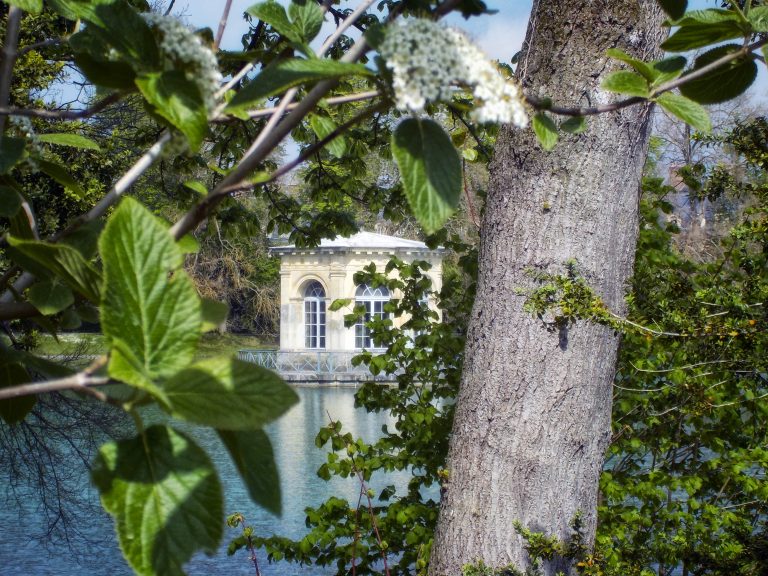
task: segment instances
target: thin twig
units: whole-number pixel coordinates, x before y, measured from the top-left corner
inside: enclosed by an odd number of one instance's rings
[[[319,55],[324,55],[343,34],[346,30],[356,22],[368,9],[376,0],[365,0],[346,18],[338,25],[336,29],[325,41],[322,45],[319,51]]]
[[[12,5],[9,8],[6,27],[6,35],[2,52],[3,57],[0,66],[0,106],[6,107],[9,102],[11,85],[13,76],[13,69],[17,55],[18,40],[22,15],[22,10],[16,6]],[[7,115],[0,113],[0,142],[4,133]]]
[[[100,112],[110,105],[119,101],[123,96],[119,93],[113,93],[98,101],[90,107],[80,110],[61,110],[39,109],[29,109],[6,106],[0,106],[0,118],[10,115],[28,117],[34,117],[55,120],[77,120],[90,117]]]
[[[230,10],[232,4],[232,0],[227,0],[220,20],[219,25],[215,39],[214,44],[214,50],[217,50],[220,46],[221,41],[223,37],[227,24]]]
[[[50,39],[23,46],[24,47],[19,48],[17,56],[21,56],[31,51],[50,46],[55,46],[66,42],[66,38],[53,38]]]
[[[172,10],[174,6],[175,2],[175,0],[170,0],[169,6],[168,7],[164,13],[165,16],[168,16]]]
[[[4,400],[24,396],[64,390],[82,390],[91,386],[97,386],[106,384],[110,381],[108,377],[98,377],[90,375],[86,370],[68,377],[35,383],[28,383],[16,386],[0,389],[0,400]]]
[[[341,96],[328,98],[323,100],[325,104],[331,106],[359,101],[369,100],[381,95],[379,91],[373,90]],[[247,113],[250,119],[272,116],[277,112],[277,107],[272,107],[254,110]],[[286,107],[286,112],[296,108],[298,103],[292,103]],[[222,118],[215,120],[218,122],[229,122],[232,118]]]

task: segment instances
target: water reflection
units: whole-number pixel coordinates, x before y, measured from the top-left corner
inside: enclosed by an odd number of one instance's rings
[[[383,424],[393,424],[388,414],[369,414],[362,409],[354,409],[354,390],[346,388],[325,388],[305,387],[296,389],[301,401],[282,418],[268,427],[280,473],[283,502],[283,515],[279,518],[271,515],[251,502],[225,451],[214,433],[181,425],[181,429],[189,431],[213,458],[225,488],[227,513],[240,511],[261,536],[278,534],[295,538],[305,533],[304,510],[307,506],[315,506],[331,495],[343,496],[356,503],[359,487],[356,480],[333,478],[328,482],[319,479],[315,472],[325,460],[325,454],[314,446],[314,438],[320,427],[328,423],[329,417],[343,422],[345,430],[368,441],[379,438]],[[76,555],[70,554],[62,542],[46,550],[30,539],[31,534],[38,535],[45,530],[45,520],[40,505],[31,495],[19,502],[11,497],[10,480],[7,473],[0,481],[0,487],[5,501],[0,513],[0,574],[11,576],[33,574],[37,575],[80,576],[84,574],[118,576],[131,574],[121,556],[114,537],[111,518],[97,509],[82,521],[86,538],[75,538]],[[189,575],[227,574],[253,574],[254,570],[245,551],[229,558],[225,547],[237,532],[225,527],[225,537],[218,553],[213,559],[199,554],[186,566]],[[333,572],[311,567],[300,567],[284,563],[269,566],[262,551],[259,556],[263,575],[295,575],[310,576]],[[84,472],[81,479],[83,498],[95,502],[97,497]],[[395,477],[389,476],[375,488],[391,483],[404,486],[407,478],[404,472]],[[161,419],[156,412],[147,416],[149,421]],[[82,564],[78,564],[76,556],[81,556]]]

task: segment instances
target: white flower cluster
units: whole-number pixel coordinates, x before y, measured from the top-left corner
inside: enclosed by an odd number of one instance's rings
[[[144,17],[150,25],[156,28],[161,33],[160,46],[161,53],[169,62],[170,66],[182,65],[186,67],[185,74],[187,79],[197,84],[204,99],[207,109],[211,110],[215,104],[215,94],[222,82],[222,76],[218,69],[218,65],[215,54],[202,42],[201,38],[175,18],[153,13],[144,13]]]
[[[493,63],[460,31],[443,27],[433,21],[422,19],[412,19],[399,26],[390,28],[379,51],[392,73],[397,109],[417,113],[422,111],[427,102],[449,100],[458,83],[471,86],[477,105],[472,114],[475,121],[510,123],[520,127],[528,126],[528,117],[520,88],[512,81],[504,78]]]

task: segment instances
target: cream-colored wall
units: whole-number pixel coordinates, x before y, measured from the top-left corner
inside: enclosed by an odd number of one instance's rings
[[[305,339],[303,294],[307,284],[312,281],[319,281],[326,291],[326,350],[355,350],[355,328],[344,328],[344,315],[350,312],[353,306],[334,312],[328,310],[333,299],[354,298],[357,287],[353,278],[354,274],[373,262],[379,270],[383,270],[392,255],[397,255],[401,260],[410,261],[417,259],[429,261],[433,266],[426,274],[431,278],[434,291],[439,292],[442,286],[442,258],[436,253],[393,251],[381,252],[372,250],[368,251],[321,252],[303,251],[281,255],[281,293],[280,350],[305,350]],[[393,318],[394,326],[401,326],[406,318]],[[399,298],[400,294],[395,293],[391,297]]]

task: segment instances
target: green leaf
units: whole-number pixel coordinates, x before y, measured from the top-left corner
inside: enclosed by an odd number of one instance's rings
[[[46,160],[38,160],[39,169],[79,198],[84,198],[87,194],[63,166]]]
[[[700,131],[707,133],[711,131],[711,122],[708,114],[704,108],[695,102],[683,96],[667,92],[658,96],[655,100],[667,111],[690,125]]]
[[[617,59],[628,64],[650,82],[655,79],[656,75],[651,65],[647,63],[632,57],[620,49],[613,48],[606,50],[606,54],[610,57]]]
[[[302,42],[309,43],[317,36],[321,29],[324,17],[323,13],[318,3],[312,0],[293,0],[289,6],[288,10],[288,14],[294,26],[301,38]]]
[[[92,25],[89,29],[102,41],[113,48],[131,62],[137,69],[158,69],[160,61],[159,51],[152,31],[144,19],[124,0],[50,0],[51,7],[67,18],[73,20],[82,19]]]
[[[49,133],[49,134],[40,134],[37,139],[42,142],[63,146],[76,147],[74,148],[89,149],[99,151],[101,150],[100,146],[93,140],[89,138],[80,135],[68,133]]]
[[[226,303],[206,298],[201,299],[201,307],[203,323],[201,328],[201,332],[205,332],[218,329],[226,320],[229,312],[229,307]]]
[[[221,485],[211,462],[206,453],[187,436],[166,426],[149,427],[142,436],[103,445],[93,465],[92,479],[100,494],[103,506],[114,518],[119,544],[124,556],[136,573],[145,576],[184,576],[183,566],[198,549],[212,555],[216,550],[223,533],[223,498]]]
[[[288,89],[305,83],[316,82],[320,80],[349,76],[363,75],[368,77],[372,74],[370,70],[359,64],[342,62],[325,59],[288,59],[274,62],[267,67],[255,78],[235,95],[227,106],[226,111],[231,112],[245,111],[251,108],[264,99],[283,92]]]
[[[533,117],[532,123],[532,127],[539,142],[543,149],[547,151],[552,150],[558,141],[557,127],[552,119],[542,112]]]
[[[657,0],[662,8],[672,19],[676,20],[682,18],[687,8],[687,0]]]
[[[61,244],[52,244],[40,241],[22,240],[12,237],[8,238],[10,245],[35,262],[57,276],[71,288],[93,302],[99,302],[101,290],[101,275],[90,263],[85,260],[80,252],[73,247]]]
[[[216,430],[242,478],[252,500],[274,514],[279,516],[281,512],[281,494],[278,469],[274,460],[273,450],[268,436],[263,430],[243,431]]]
[[[172,70],[159,73],[144,74],[137,77],[136,84],[148,103],[153,107],[153,111],[183,133],[187,137],[191,151],[196,151],[200,146],[208,130],[207,113],[204,102],[197,85],[194,81],[187,79],[183,71],[177,70]]]
[[[302,42],[302,36],[299,30],[289,19],[284,7],[279,3],[274,0],[269,0],[266,2],[255,4],[245,11],[252,16],[267,23],[276,31],[289,40],[296,42]]]
[[[28,395],[4,400],[0,400],[0,416],[8,425],[12,425],[22,421],[32,409],[36,403],[36,395]],[[4,353],[0,357],[0,389],[11,387],[31,382],[32,380],[28,372],[20,363],[12,362]]]
[[[43,0],[7,0],[8,4],[16,6],[27,12],[34,14],[38,14],[42,11],[43,5]]]
[[[692,17],[695,13],[688,13],[684,19],[679,22],[680,28],[660,46],[665,50],[671,52],[684,52],[727,40],[748,36],[741,28],[737,19],[727,18],[721,18],[711,10],[701,12],[714,15],[708,22],[703,18]]]
[[[104,293],[101,309],[101,323],[103,333],[111,343],[121,340],[130,347],[135,362],[120,362],[121,380],[125,380],[125,371],[137,362],[140,368],[135,378],[153,380],[170,376],[191,362],[195,352],[202,322],[199,299],[189,278],[182,269],[183,255],[171,236],[166,225],[133,199],[125,198],[107,223],[99,241],[99,249],[104,265]],[[117,378],[117,366],[110,361],[109,373]]]
[[[187,180],[182,184],[186,187],[196,192],[202,196],[207,196],[208,192],[207,188],[202,182],[194,180]]]
[[[753,7],[747,14],[747,18],[753,28],[756,32],[768,32],[768,6],[764,5],[763,6]]]
[[[79,251],[86,260],[89,260],[95,256],[97,249],[99,236],[103,228],[103,221],[99,220],[92,221],[83,223],[60,240],[61,243],[72,247]]]
[[[65,285],[54,279],[37,283],[30,287],[27,293],[27,297],[32,305],[45,315],[52,315],[60,312],[74,303],[74,297],[72,291]]]
[[[200,244],[192,234],[187,234],[177,241],[177,245],[179,249],[184,254],[191,254],[198,253],[200,249]]]
[[[675,56],[651,63],[656,79],[652,82],[652,86],[655,87],[679,77],[682,73],[687,62],[686,58],[682,56]]]
[[[310,124],[313,130],[319,139],[323,139],[337,129],[337,124],[331,119],[324,116],[310,115]],[[346,139],[342,136],[338,136],[327,145],[327,149],[331,155],[337,158],[343,157],[347,149]]]
[[[0,185],[0,217],[4,217],[9,218],[15,215],[21,207],[22,203],[22,199],[17,190],[10,186]]]
[[[175,374],[165,382],[164,389],[171,406],[171,413],[176,417],[200,424],[226,430],[252,430],[258,428],[280,416],[299,400],[297,395],[277,374],[253,364],[228,357],[217,357],[204,360]]]
[[[89,80],[96,85],[123,91],[136,91],[135,80],[136,74],[130,64],[122,61],[113,61],[108,59],[109,47],[93,29],[87,28],[69,37],[69,43],[74,51],[75,63]]]
[[[337,311],[350,305],[354,300],[350,298],[345,298],[343,299],[336,299],[332,302],[328,308],[329,311]]]
[[[603,80],[601,85],[603,89],[613,92],[632,96],[647,97],[649,93],[648,80],[642,76],[633,72],[625,70],[620,70],[610,74]]]
[[[720,103],[734,98],[744,93],[754,82],[757,75],[758,68],[754,60],[741,58],[710,72],[699,78],[687,82],[679,87],[680,92],[685,96],[701,104],[711,104]],[[717,47],[704,53],[695,60],[693,71],[703,67],[732,52],[738,51],[741,47],[735,44],[729,44]]]
[[[560,127],[563,131],[573,134],[581,134],[588,129],[586,118],[582,116],[578,116],[570,118],[561,124]]]
[[[25,150],[25,140],[21,138],[16,138],[5,135],[0,142],[0,174],[6,174],[23,158]]]
[[[437,122],[427,119],[409,118],[400,123],[392,135],[392,152],[399,169],[407,199],[414,215],[428,234],[434,233],[443,225],[455,210],[459,202],[462,186],[461,160],[449,137]]]

